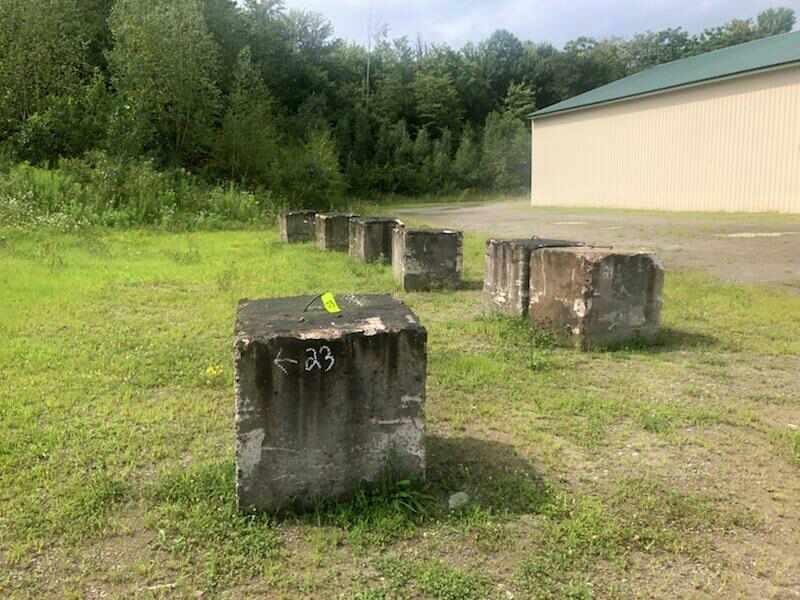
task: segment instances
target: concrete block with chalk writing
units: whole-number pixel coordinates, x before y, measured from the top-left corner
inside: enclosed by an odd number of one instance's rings
[[[387,295],[348,296],[327,294],[320,297],[301,297],[241,302],[238,309],[234,350],[236,397],[236,490],[240,509],[276,511],[286,507],[310,507],[319,499],[346,497],[362,483],[376,481],[384,477],[423,478],[425,473],[424,417],[427,353],[427,334],[414,313],[401,302]]]

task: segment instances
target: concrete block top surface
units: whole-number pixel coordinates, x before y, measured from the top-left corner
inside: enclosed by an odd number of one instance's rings
[[[322,220],[342,218],[356,219],[360,216],[355,214],[349,213],[317,213],[317,218]]]
[[[424,330],[415,314],[402,302],[388,295],[337,295],[336,300],[342,313],[331,314],[323,308],[319,299],[314,296],[259,300],[241,300],[237,311],[236,332],[237,339],[264,340],[288,336],[300,339],[335,339],[351,333],[362,333],[369,335],[412,329]]]
[[[407,233],[417,235],[461,235],[463,232],[451,229],[443,229],[421,228],[414,228],[404,227],[403,230]]]
[[[592,262],[601,261],[610,257],[620,257],[645,256],[649,257],[660,267],[660,261],[654,252],[648,249],[596,247],[586,246],[579,247],[553,247],[543,248],[542,251],[552,253],[568,253]]]
[[[532,238],[512,239],[500,239],[494,238],[487,240],[487,246],[502,244],[506,244],[523,247],[527,249],[534,250],[545,248],[587,247],[583,242],[533,237]]]
[[[400,225],[403,223],[398,219],[390,217],[353,217],[354,222],[365,224],[387,224]]]
[[[318,211],[309,210],[290,210],[281,212],[281,216],[316,216]]]

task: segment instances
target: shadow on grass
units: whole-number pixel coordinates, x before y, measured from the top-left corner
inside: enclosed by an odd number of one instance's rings
[[[481,280],[463,280],[459,286],[457,290],[464,291],[479,291],[483,290],[484,282]]]
[[[715,337],[709,335],[681,330],[676,328],[667,327],[661,329],[654,341],[649,341],[642,339],[637,339],[612,345],[596,348],[595,350],[602,352],[636,352],[656,354],[680,351],[710,349],[719,346],[719,340]]]
[[[642,347],[648,351],[654,353],[679,351],[697,349],[707,349],[719,345],[719,340],[713,336],[669,327],[661,328],[654,344]]]
[[[535,532],[538,551],[519,567],[524,588],[552,591],[547,597],[581,597],[566,594],[575,575],[588,576],[593,562],[613,560],[631,551],[685,552],[695,546],[690,533],[733,526],[728,517],[718,516],[713,504],[699,497],[684,496],[673,491],[666,482],[638,479],[620,480],[607,498],[576,496],[547,484],[530,461],[508,444],[468,437],[444,437],[433,435],[428,438],[428,483],[404,481],[380,483],[358,490],[350,500],[326,501],[310,512],[279,516],[239,514],[235,506],[233,463],[225,461],[182,470],[159,480],[149,497],[152,504],[148,512],[148,524],[157,534],[157,548],[190,558],[213,587],[257,574],[264,564],[281,559],[282,524],[305,526],[307,534],[323,548],[333,548],[345,539],[356,548],[385,548],[400,540],[419,537],[421,527],[444,524],[475,533],[477,541],[497,550],[506,542],[501,520],[505,515],[535,514],[543,517]],[[450,493],[465,490],[472,498],[468,507],[451,512],[446,504]]]
[[[292,515],[301,523],[314,526],[331,526],[341,528],[352,544],[359,546],[384,546],[400,539],[407,539],[416,535],[419,527],[431,522],[467,523],[493,515],[540,513],[552,502],[552,491],[529,461],[517,453],[513,447],[499,442],[466,437],[448,438],[433,435],[427,437],[427,481],[408,481],[386,480],[363,486],[347,499],[322,501],[313,511]],[[448,499],[456,492],[466,492],[469,496],[469,503],[460,510],[450,511]]]
[[[483,508],[492,512],[514,514],[538,512],[550,501],[551,491],[532,463],[517,452],[513,446],[495,441],[466,437],[444,437],[432,435],[427,438],[428,460],[428,486],[434,495],[443,496],[464,490]]]
[[[363,485],[347,498],[319,500],[310,510],[287,510],[273,515],[240,514],[236,507],[233,464],[228,461],[199,466],[163,477],[154,487],[150,496],[153,502],[150,514],[151,520],[162,533],[165,549],[180,550],[179,546],[190,538],[193,547],[203,547],[214,540],[233,556],[250,556],[252,551],[246,547],[254,535],[266,535],[271,539],[259,546],[260,556],[269,556],[275,546],[274,525],[292,522],[307,526],[340,528],[352,543],[361,546],[382,546],[397,540],[414,536],[418,528],[426,523],[447,520],[455,522],[474,519],[475,511],[488,515],[539,513],[552,501],[552,491],[532,465],[511,446],[498,442],[467,437],[447,438],[433,435],[427,438],[428,460],[427,481],[399,480],[395,478]],[[471,499],[465,511],[449,511],[448,500],[455,492],[466,492]]]

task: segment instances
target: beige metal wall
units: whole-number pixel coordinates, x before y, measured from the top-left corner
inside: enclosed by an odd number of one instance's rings
[[[536,206],[585,206],[669,210],[800,212],[800,66],[756,74],[589,109],[534,120],[532,203]]]

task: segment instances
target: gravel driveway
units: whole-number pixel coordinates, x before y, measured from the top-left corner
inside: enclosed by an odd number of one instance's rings
[[[498,202],[432,205],[400,209],[393,212],[405,220],[421,222],[432,226],[456,228],[497,237],[526,237],[533,236],[579,240],[595,244],[629,248],[645,248],[655,251],[662,259],[667,269],[704,270],[720,278],[735,282],[776,284],[800,292],[800,215],[649,212],[591,209],[534,208],[524,200]]]

